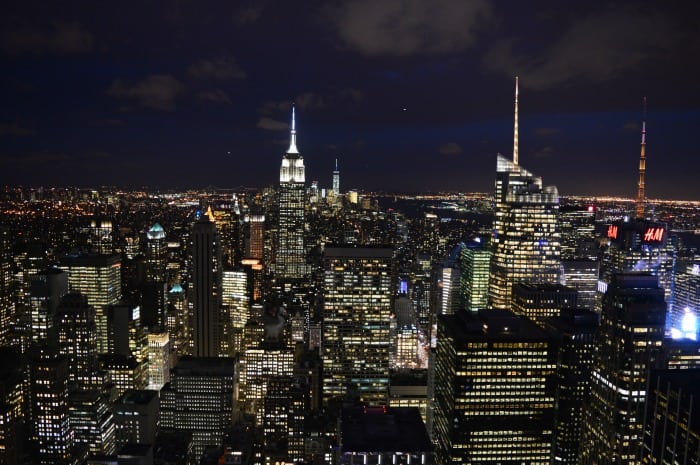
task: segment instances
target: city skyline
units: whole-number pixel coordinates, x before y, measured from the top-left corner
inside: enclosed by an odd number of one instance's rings
[[[161,189],[273,185],[277,162],[287,146],[291,103],[296,102],[299,150],[304,154],[308,178],[329,189],[336,158],[342,170],[342,188],[401,191],[493,191],[491,174],[497,153],[512,157],[513,78],[520,75],[520,163],[560,189],[562,195],[606,194],[635,197],[643,96],[649,99],[647,194],[648,198],[699,199],[700,188],[694,181],[695,129],[700,123],[700,98],[694,90],[695,61],[700,42],[692,20],[697,6],[660,6],[649,1],[611,5],[601,1],[576,4],[503,5],[485,0],[469,2],[443,0],[431,3],[390,1],[379,4],[360,0],[341,3],[310,2],[303,8],[275,1],[209,2],[204,9],[179,2],[156,2],[146,9],[73,2],[68,5],[45,5],[39,1],[9,5],[0,36],[0,57],[7,71],[0,79],[5,104],[0,112],[1,185],[48,186],[148,186]]]

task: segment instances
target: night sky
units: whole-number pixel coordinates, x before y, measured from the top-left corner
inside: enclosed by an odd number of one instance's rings
[[[161,189],[272,185],[278,181],[280,159],[287,146],[291,103],[297,104],[298,146],[306,161],[307,181],[318,180],[321,187],[330,187],[334,158],[339,158],[342,190],[353,188],[398,191],[492,191],[497,153],[512,154],[514,76],[520,75],[520,164],[557,187],[562,195],[610,194],[635,196],[643,96],[648,96],[647,193],[650,198],[700,199],[698,132],[700,128],[700,7],[697,2],[519,1],[460,0],[252,1],[23,1],[6,2],[0,11],[0,98],[0,185],[47,186],[147,186]]]

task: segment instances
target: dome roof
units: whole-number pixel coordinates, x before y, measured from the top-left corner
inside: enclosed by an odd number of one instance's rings
[[[169,292],[172,293],[183,293],[184,291],[180,284],[179,283],[175,283]]]
[[[163,228],[159,223],[156,223],[148,230],[147,235],[148,239],[152,240],[155,239],[162,239],[166,236],[165,232]]]

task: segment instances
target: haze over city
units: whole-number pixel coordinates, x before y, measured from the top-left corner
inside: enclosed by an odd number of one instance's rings
[[[291,103],[297,104],[298,145],[307,166],[307,178],[327,185],[337,157],[346,188],[392,191],[492,191],[496,154],[512,155],[514,76],[520,76],[520,163],[566,194],[635,196],[643,96],[648,97],[647,197],[698,200],[696,128],[700,126],[700,95],[696,88],[700,42],[696,28],[697,6],[689,2],[667,5],[649,1],[620,3],[592,2],[391,1],[360,0],[347,2],[208,2],[156,1],[149,4],[27,1],[6,5],[0,23],[0,59],[3,63],[0,117],[0,184],[32,186],[147,186],[160,189],[273,185],[280,158],[288,143]]]

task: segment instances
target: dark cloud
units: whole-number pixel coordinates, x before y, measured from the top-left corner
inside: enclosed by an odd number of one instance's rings
[[[616,77],[649,59],[660,57],[673,48],[681,36],[677,33],[673,23],[660,12],[642,9],[634,5],[616,5],[582,18],[577,18],[563,35],[556,39],[545,49],[530,53],[523,50],[526,40],[509,38],[498,41],[485,55],[484,63],[487,69],[512,76],[519,75],[521,86],[534,89],[543,89],[567,83],[575,79],[583,78],[589,81],[605,81]]]
[[[289,124],[285,122],[280,121],[267,117],[263,117],[258,120],[257,127],[262,129],[274,131],[278,131],[285,130],[289,129]]]
[[[92,50],[94,41],[92,34],[82,29],[79,25],[56,20],[43,27],[34,24],[3,21],[0,25],[0,50],[7,54],[53,54],[58,55],[86,53]]]
[[[428,2],[421,0],[354,0],[326,10],[327,17],[336,28],[339,37],[347,47],[367,55],[385,55],[404,56],[418,54],[429,54],[462,51],[473,44],[477,29],[489,21],[492,15],[491,6],[489,0],[439,0]]]
[[[267,5],[267,1],[254,1],[241,6],[239,10],[235,13],[234,18],[235,22],[241,25],[256,23],[262,15]]]
[[[460,145],[454,142],[450,142],[442,145],[439,149],[439,153],[443,155],[457,155],[461,153],[462,149]]]
[[[205,102],[208,102],[216,104],[230,104],[231,102],[229,95],[224,91],[220,89],[214,89],[216,90],[200,91],[197,95],[198,100]]]
[[[545,146],[535,151],[533,155],[535,159],[549,158],[550,157],[554,154],[554,147],[550,146]]]
[[[36,134],[36,130],[29,128],[23,126],[17,123],[0,123],[0,136],[8,135],[11,136],[27,136]]]
[[[175,77],[165,74],[159,75],[152,75],[139,82],[131,84],[119,79],[115,80],[107,91],[108,95],[120,99],[134,100],[143,106],[152,109],[169,111],[174,109],[176,100],[184,91],[184,86]]]
[[[356,105],[360,104],[364,99],[364,93],[358,89],[352,88],[345,88],[338,90],[332,90],[324,94],[313,92],[304,92],[298,95],[292,100],[268,101],[259,106],[257,110],[260,115],[276,115],[289,113],[293,103],[298,108],[307,112],[319,111],[326,109],[336,109],[341,106]]]
[[[222,56],[211,59],[204,59],[190,66],[187,71],[189,76],[200,79],[218,79],[222,80],[235,79],[245,79],[248,75],[240,68],[233,56]]]

